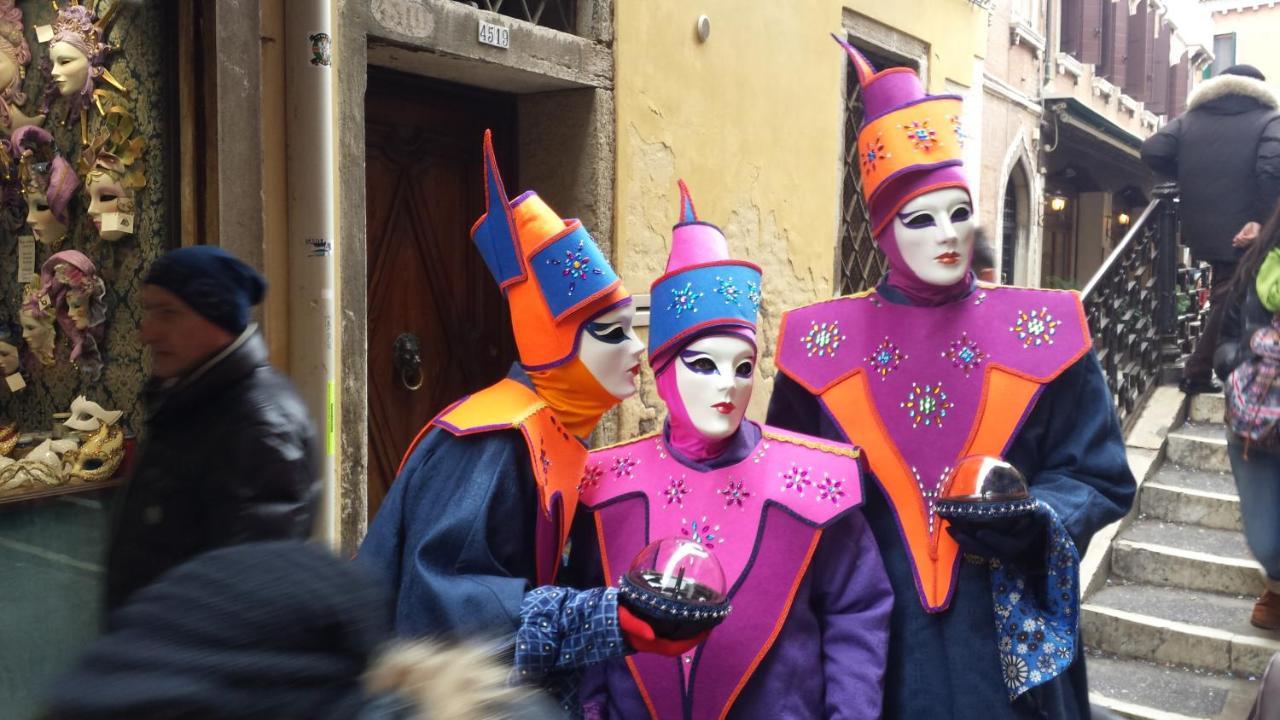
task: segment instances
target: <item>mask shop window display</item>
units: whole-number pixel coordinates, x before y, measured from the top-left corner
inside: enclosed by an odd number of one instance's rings
[[[51,433],[33,434],[22,437],[24,443],[38,443],[20,458],[0,457],[0,503],[23,500],[75,491],[88,484],[105,485],[120,475],[119,471],[130,453],[134,442],[132,438],[127,438],[120,422],[123,412],[109,410],[81,395],[72,402],[68,419]],[[0,442],[4,441],[6,426],[0,426]],[[14,427],[14,445],[18,441]]]
[[[120,107],[113,107],[106,112],[102,123],[81,158],[80,172],[84,179],[90,202],[87,211],[102,240],[114,242],[136,232],[135,222],[136,194],[146,183],[142,157],[144,146],[143,139],[134,136],[134,119],[128,111]]]
[[[52,136],[42,128],[28,126],[15,131],[12,140],[12,150],[16,158],[22,196],[26,206],[26,221],[38,243],[51,248],[59,246],[65,239],[70,221],[70,205],[80,184],[80,180],[70,163],[60,155]]]

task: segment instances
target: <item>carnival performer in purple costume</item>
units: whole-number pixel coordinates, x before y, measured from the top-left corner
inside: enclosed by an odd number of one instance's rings
[[[858,138],[858,154],[874,235],[891,268],[875,290],[795,309],[783,317],[769,421],[781,427],[858,444],[876,481],[868,483],[864,513],[879,546],[895,594],[885,688],[884,718],[984,719],[1089,717],[1087,684],[1078,634],[1078,558],[1094,533],[1129,510],[1135,491],[1110,393],[1096,359],[1080,299],[1070,292],[976,284],[969,267],[974,229],[970,193],[962,168],[961,98],[926,95],[914,71],[899,67],[877,73],[857,51],[843,41],[861,85],[867,116]],[[1033,514],[999,520],[943,520],[933,510],[941,484],[961,458],[972,455],[1000,456],[1022,471],[1038,504]]]
[[[676,658],[644,654],[594,667],[588,674],[583,693],[587,718],[878,718],[881,710],[881,690],[892,596],[874,539],[858,507],[862,501],[857,449],[745,421],[757,356],[755,331],[760,295],[760,268],[730,258],[720,229],[698,220],[685,186],[681,183],[681,223],[675,226],[666,273],[654,283],[650,353],[659,392],[670,413],[662,432],[592,453],[582,483],[581,502],[595,513],[606,579],[614,582],[647,543],[672,536],[691,538],[709,548],[723,567],[734,611],[701,644]]]

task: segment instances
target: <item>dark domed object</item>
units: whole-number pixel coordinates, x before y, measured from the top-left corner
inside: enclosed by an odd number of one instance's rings
[[[648,623],[659,637],[671,640],[687,639],[719,624],[730,612],[724,573],[713,553],[703,545],[685,538],[669,538],[650,543],[635,557],[628,572],[619,579],[619,600],[635,615]]]
[[[934,511],[943,518],[976,520],[1018,516],[1032,513],[1038,503],[1030,494],[1027,483],[1022,473],[1009,463],[994,456],[973,455],[961,459],[946,479],[934,504]]]

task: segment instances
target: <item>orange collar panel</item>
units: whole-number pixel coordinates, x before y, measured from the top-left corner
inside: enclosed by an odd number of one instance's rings
[[[555,571],[566,544],[578,501],[578,486],[588,459],[587,449],[567,431],[550,406],[530,388],[512,379],[504,379],[491,386],[464,398],[444,410],[421,431],[405,456],[406,461],[420,440],[433,427],[438,427],[456,436],[465,436],[494,431],[519,429],[525,439],[531,468],[538,488],[540,509],[537,556],[539,584],[548,584],[554,580]]]

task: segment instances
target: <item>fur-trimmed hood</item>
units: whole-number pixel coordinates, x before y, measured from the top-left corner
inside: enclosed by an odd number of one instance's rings
[[[561,715],[555,704],[530,687],[509,685],[510,670],[500,661],[495,648],[475,645],[449,645],[423,640],[397,643],[384,650],[367,671],[363,680],[366,694],[373,696],[394,692],[412,717],[429,718],[433,720],[548,720]]]
[[[1275,94],[1265,82],[1249,77],[1237,75],[1221,75],[1204,81],[1194,89],[1188,99],[1188,109],[1194,109],[1217,99],[1233,95],[1243,96],[1255,99],[1264,107],[1276,109],[1280,104]]]

